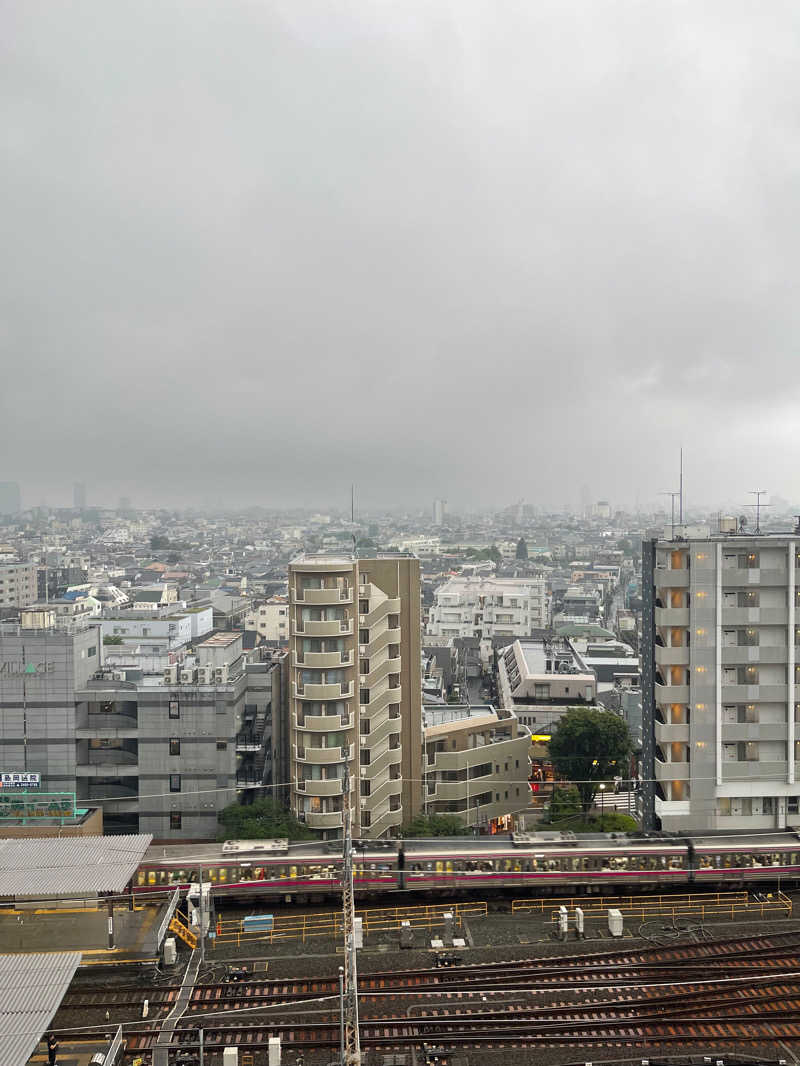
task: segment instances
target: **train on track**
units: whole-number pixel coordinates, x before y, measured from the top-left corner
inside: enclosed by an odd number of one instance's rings
[[[513,889],[536,893],[597,892],[695,887],[731,888],[757,883],[790,885],[800,882],[800,834],[790,831],[773,833],[690,836],[608,834],[582,837],[569,833],[514,834],[510,837],[458,838],[354,842],[354,887],[358,894],[418,893]],[[134,878],[133,892],[142,895],[207,882],[215,895],[238,897],[270,895],[299,901],[341,891],[341,842],[290,845],[286,840],[269,841],[234,841],[213,845],[172,845],[150,847]]]

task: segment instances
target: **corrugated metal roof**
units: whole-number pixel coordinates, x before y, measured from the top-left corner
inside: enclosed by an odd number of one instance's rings
[[[0,897],[33,898],[73,897],[102,892],[121,893],[134,874],[152,840],[152,834],[59,838],[14,838],[0,839]]]
[[[55,1014],[81,960],[81,952],[57,952],[28,954],[0,955],[0,1062],[5,1066],[25,1066]]]

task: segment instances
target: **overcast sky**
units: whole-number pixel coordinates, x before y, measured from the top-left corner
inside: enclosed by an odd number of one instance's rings
[[[90,504],[132,495],[135,504],[345,505],[354,479],[364,506],[448,499],[457,505],[579,502],[582,484],[617,503],[650,498],[677,482],[678,445],[685,445],[689,497],[713,502],[762,487],[799,501],[800,307],[797,291],[800,145],[800,18],[796,2],[613,0],[215,0],[0,0],[0,354],[0,479],[20,480],[25,503],[70,504],[73,480],[86,481]]]

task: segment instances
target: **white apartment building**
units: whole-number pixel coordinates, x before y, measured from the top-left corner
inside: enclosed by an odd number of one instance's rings
[[[644,542],[643,548],[643,766],[642,770],[645,828],[657,825],[666,830],[764,830],[787,827],[800,828],[800,780],[797,767],[800,756],[800,533],[746,535],[738,533],[736,519],[721,520],[722,533],[702,536],[693,530],[667,530],[663,539]]]
[[[544,576],[524,578],[460,577],[451,578],[436,590],[434,604],[430,611],[426,632],[430,636],[462,637],[526,636],[536,629],[547,628],[547,606]]]
[[[37,575],[38,567],[31,563],[6,563],[0,565],[0,608],[21,608],[35,601],[37,597]]]
[[[415,535],[400,540],[398,546],[399,550],[422,556],[438,555],[441,551],[441,539],[439,536]]]
[[[287,597],[273,597],[245,615],[244,622],[245,630],[257,632],[264,639],[268,641],[287,642],[289,637],[289,606]]]

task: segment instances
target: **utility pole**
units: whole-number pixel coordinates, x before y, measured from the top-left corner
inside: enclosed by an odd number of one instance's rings
[[[201,966],[204,962],[204,925],[205,911],[203,887],[203,869],[201,866],[199,871],[200,887],[200,898],[199,902],[200,924],[199,936],[200,946],[200,954]]]
[[[360,1066],[361,1060],[358,1007],[358,985],[356,955],[353,874],[353,858],[349,769],[346,764],[343,785],[343,873],[342,877],[344,946],[345,953],[344,996],[344,1049],[342,1066]]]

